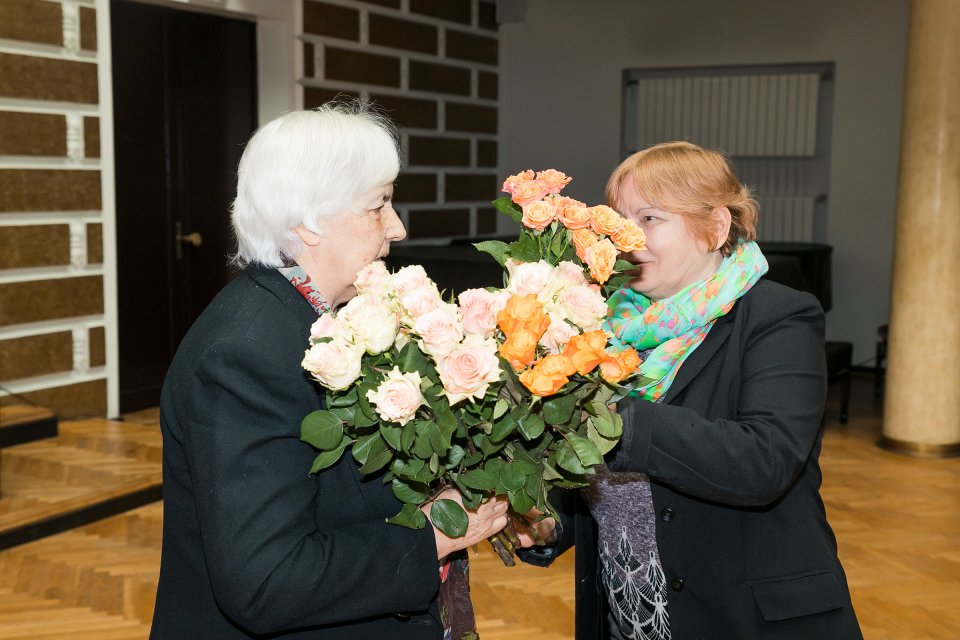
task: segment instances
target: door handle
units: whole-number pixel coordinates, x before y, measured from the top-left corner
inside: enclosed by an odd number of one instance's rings
[[[193,232],[186,234],[182,234],[182,223],[178,221],[175,224],[175,248],[176,258],[180,261],[183,257],[183,244],[189,244],[196,248],[201,246],[203,242],[202,235],[198,232]]]

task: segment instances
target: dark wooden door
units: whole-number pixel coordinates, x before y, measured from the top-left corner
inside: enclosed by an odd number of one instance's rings
[[[244,144],[257,125],[255,23],[123,0],[111,2],[117,219],[120,412],[157,405],[163,377],[182,336],[214,295],[233,275],[226,259],[234,247],[229,221],[229,206],[235,194],[236,169]]]

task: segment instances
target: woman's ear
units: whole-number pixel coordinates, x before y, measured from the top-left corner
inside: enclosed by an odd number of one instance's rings
[[[714,208],[711,213],[713,218],[714,224],[715,240],[713,250],[717,251],[721,249],[728,239],[732,222],[732,216],[730,210],[725,206]]]
[[[308,229],[301,224],[293,228],[292,230],[306,246],[317,246],[320,242],[321,236],[315,232]]]

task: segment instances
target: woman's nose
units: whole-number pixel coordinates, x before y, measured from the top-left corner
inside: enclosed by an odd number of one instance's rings
[[[390,209],[392,215],[388,223],[387,238],[390,242],[396,242],[401,241],[406,238],[407,233],[399,216],[392,206]]]

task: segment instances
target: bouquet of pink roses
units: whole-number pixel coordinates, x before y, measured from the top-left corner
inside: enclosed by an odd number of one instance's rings
[[[554,514],[547,495],[553,487],[581,487],[620,437],[623,422],[608,406],[624,385],[636,382],[639,357],[634,350],[613,351],[602,326],[607,313],[606,296],[629,278],[630,263],[617,260],[617,251],[637,251],[645,245],[642,230],[606,206],[591,207],[558,193],[571,180],[557,170],[512,175],[503,186],[512,197],[496,200],[494,206],[523,225],[517,242],[486,241],[474,245],[493,256],[506,270],[506,287],[463,291],[455,302],[446,300],[421,266],[408,266],[391,275],[380,261],[363,268],[355,282],[358,294],[335,314],[323,314],[314,325],[302,366],[327,389],[327,409],[310,413],[302,423],[302,439],[319,449],[311,473],[335,464],[349,447],[363,474],[381,473],[404,507],[388,522],[416,528],[426,525],[420,506],[448,487],[460,490],[466,508],[475,508],[491,495],[506,495],[514,512],[524,515],[534,508],[545,514]],[[468,516],[456,501],[440,499],[432,502],[429,519],[449,537],[464,535]],[[512,551],[517,542],[512,526],[492,541],[506,564],[513,564]]]

